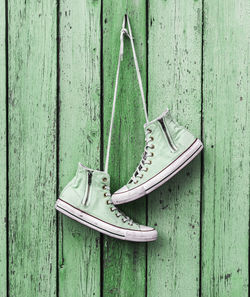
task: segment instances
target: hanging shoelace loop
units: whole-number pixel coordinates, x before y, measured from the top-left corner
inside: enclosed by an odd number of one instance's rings
[[[128,16],[126,15],[125,15],[123,20],[122,27],[120,35],[120,49],[119,53],[117,69],[116,76],[114,93],[113,100],[112,112],[111,117],[109,133],[106,156],[105,167],[104,171],[107,173],[108,171],[109,159],[112,134],[116,103],[118,86],[119,77],[120,69],[120,64],[123,59],[124,51],[124,36],[126,36],[130,39],[134,62],[139,86],[143,105],[144,113],[145,113],[146,123],[148,123],[148,116],[146,107],[146,103],[143,88],[142,81],[139,68],[135,50],[132,32]],[[126,22],[128,25],[128,30],[126,27]]]

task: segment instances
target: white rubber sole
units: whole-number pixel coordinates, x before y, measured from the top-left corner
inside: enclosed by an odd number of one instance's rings
[[[193,160],[201,151],[203,148],[202,142],[197,138],[190,147],[185,151],[175,160],[169,165],[156,175],[149,180],[142,184],[132,189],[126,191],[114,193],[112,196],[112,202],[117,205],[120,204],[127,203],[142,197],[150,193],[162,185],[170,179]]]
[[[84,225],[102,233],[115,238],[123,240],[139,242],[144,242],[153,241],[157,239],[157,231],[151,227],[149,230],[132,230],[124,228],[118,227],[103,221],[76,208],[64,201],[59,198],[56,202],[55,207],[58,211],[72,219]]]

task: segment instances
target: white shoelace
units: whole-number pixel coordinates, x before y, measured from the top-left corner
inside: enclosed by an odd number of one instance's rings
[[[115,214],[118,218],[121,217],[122,217],[122,221],[125,223],[128,222],[128,223],[131,227],[134,223],[133,220],[129,217],[127,216],[122,212],[115,206],[114,205],[111,199],[110,198],[111,196],[110,191],[110,187],[106,185],[106,186],[103,187],[109,192],[105,193],[105,197],[109,197],[108,201],[107,199],[107,204],[111,206],[110,209],[113,212],[115,212]]]
[[[143,88],[142,81],[139,68],[135,50],[132,32],[128,16],[126,15],[125,15],[123,20],[121,32],[120,37],[120,48],[116,76],[114,94],[113,99],[113,103],[111,119],[109,133],[107,148],[105,167],[104,171],[107,173],[108,171],[109,160],[111,141],[112,132],[114,119],[115,109],[116,102],[117,96],[118,85],[120,68],[120,64],[123,59],[124,49],[124,35],[126,35],[130,39],[133,55],[137,76],[139,86],[143,105],[146,121],[147,124],[148,122],[148,116],[146,107],[146,103]],[[128,31],[126,28],[126,21],[128,25]]]
[[[146,172],[148,170],[148,166],[147,168],[146,165],[150,165],[152,162],[151,160],[147,160],[148,157],[152,157],[153,156],[151,152],[151,154],[149,154],[148,149],[150,148],[152,149],[153,147],[148,144],[153,141],[153,137],[149,136],[151,134],[151,130],[147,130],[146,135],[145,141],[146,145],[145,145],[143,154],[142,155],[141,160],[134,173],[129,182],[130,183],[135,182],[133,183],[137,183],[138,182],[138,178],[142,178],[143,176],[144,175],[139,173],[142,171]]]

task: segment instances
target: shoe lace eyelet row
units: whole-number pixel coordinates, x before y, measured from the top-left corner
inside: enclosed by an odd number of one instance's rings
[[[151,134],[147,139],[147,135],[152,133],[152,130],[149,128],[147,128],[146,133],[146,140],[145,138],[146,144],[145,149],[143,154],[142,159],[132,177],[129,183],[133,183],[132,182],[137,185],[138,181],[137,179],[140,178],[140,180],[143,176],[143,174],[140,175],[139,172],[142,171],[146,172],[150,169],[149,168],[144,166],[147,164],[150,165],[152,164],[152,160],[146,160],[147,157],[152,158],[150,157],[154,157],[154,153],[151,151],[147,151],[147,147],[148,148],[152,150],[155,149],[155,145],[153,143],[150,145],[147,144],[155,139],[154,138]]]
[[[127,220],[132,220],[128,218],[122,218],[122,222],[125,223],[128,221],[128,225],[133,226],[133,221],[131,222]],[[112,201],[109,198],[106,202],[107,205],[113,205]],[[113,212],[117,210],[117,208],[113,206],[111,206],[110,209],[111,212]],[[118,218],[122,216],[122,215],[119,211],[119,209],[117,213],[116,212],[116,217]],[[103,185],[102,188],[103,190],[107,190],[107,185]],[[105,191],[104,196],[106,198],[110,196],[107,192],[106,193]],[[104,182],[104,179],[106,179],[107,182],[107,180],[108,179],[104,178],[103,179]]]

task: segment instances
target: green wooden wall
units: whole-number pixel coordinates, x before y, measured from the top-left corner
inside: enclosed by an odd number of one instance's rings
[[[136,0],[43,0],[0,0],[0,227],[0,297],[92,297],[165,297],[248,297],[249,217],[249,164],[250,142],[249,106],[250,36],[250,2],[246,0],[160,0],[156,1]],[[178,122],[186,126],[204,142],[204,152],[173,179],[147,197],[120,208],[141,223],[156,227],[159,233],[158,241],[146,244],[123,242],[102,235],[56,213],[54,205],[59,193],[75,173],[78,160],[90,167],[103,169],[109,127],[122,17],[125,13],[129,14],[145,91],[150,120],[154,118],[169,106]],[[144,117],[129,40],[125,40],[125,56],[121,66],[120,83],[111,152],[110,171],[113,191],[128,181],[140,159],[144,144]]]

